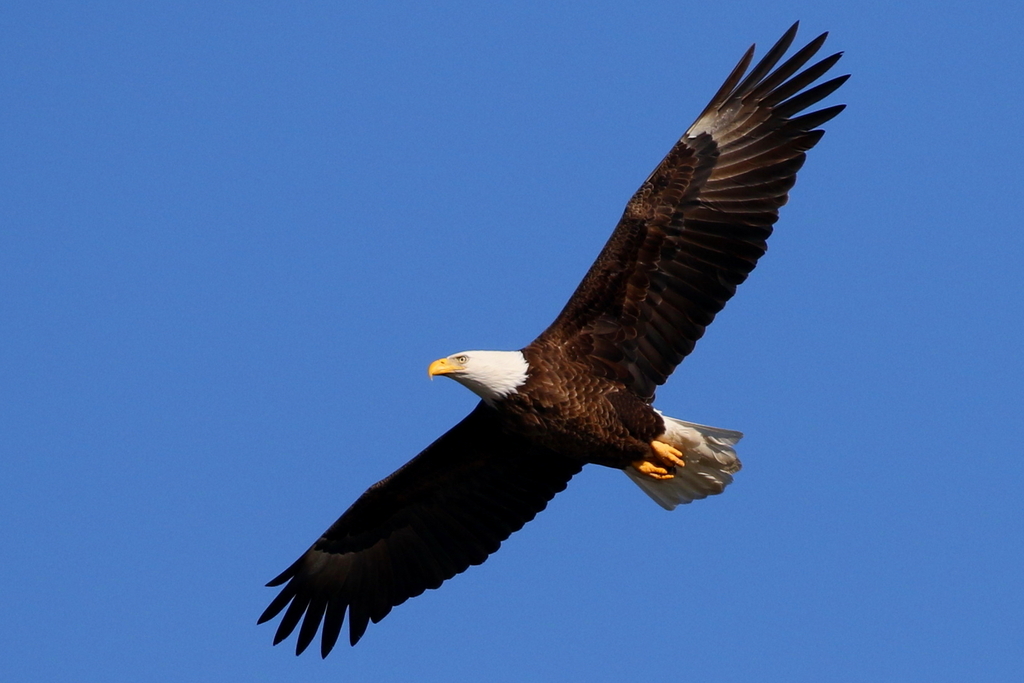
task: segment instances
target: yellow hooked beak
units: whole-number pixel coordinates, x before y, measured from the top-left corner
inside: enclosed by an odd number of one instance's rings
[[[431,378],[438,375],[445,375],[465,369],[462,365],[448,358],[441,358],[431,363],[428,368],[428,376]]]

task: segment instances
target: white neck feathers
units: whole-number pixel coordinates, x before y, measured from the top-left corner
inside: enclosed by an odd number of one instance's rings
[[[486,402],[491,405],[496,401],[512,394],[526,382],[529,366],[521,351],[470,351],[455,355],[459,357],[465,357],[464,370],[450,376],[477,394]]]

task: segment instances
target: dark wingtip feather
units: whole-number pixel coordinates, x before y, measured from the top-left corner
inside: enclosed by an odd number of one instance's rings
[[[336,599],[329,602],[323,622],[321,637],[321,657],[324,658],[332,651],[339,637],[343,623],[347,607],[346,602]]]
[[[806,70],[802,75],[791,81],[786,82],[793,74],[810,60],[820,49],[823,45],[827,34],[823,34],[806,45],[789,58],[770,75],[762,80],[759,85],[751,91],[751,96],[757,99],[766,98],[769,93],[773,93],[771,100],[776,102],[784,100],[786,96],[778,95],[776,89],[795,88],[794,93],[804,86],[796,83],[802,78],[805,84],[813,81],[822,73],[830,67],[826,65],[823,70],[812,76],[812,69],[821,68],[821,63]],[[821,62],[826,62],[830,59],[834,60],[839,58],[835,55]]]
[[[799,29],[800,24],[800,20],[796,20],[786,31],[776,44],[777,45],[785,43],[788,45],[792,43]]]
[[[355,646],[365,633],[368,625],[368,618],[364,618],[358,622],[352,620],[350,614],[350,645]]]
[[[292,633],[306,609],[309,603],[308,598],[304,600],[297,596],[286,611],[279,625],[274,638],[273,644],[277,645],[285,639]]]
[[[845,109],[847,105],[842,104],[829,107],[792,119],[790,123],[806,130],[812,129],[822,125],[836,116]]]
[[[788,118],[815,104],[832,93],[848,80],[849,75],[837,77],[813,87],[781,103],[774,108],[774,112],[778,117]]]
[[[277,616],[291,600],[295,594],[295,590],[289,586],[281,591],[268,606],[257,620],[258,625],[264,623]]]
[[[321,598],[312,602],[306,610],[306,615],[304,619],[297,638],[296,647],[296,655],[300,655],[309,645],[315,637],[318,630],[327,605],[326,601]]]
[[[305,555],[295,562],[280,574],[267,583],[265,587],[276,587],[284,583],[293,577],[299,564],[305,556]]]
[[[772,70],[792,44],[795,38],[799,24],[797,21],[786,32],[769,50],[754,67],[744,80],[735,88],[735,94],[741,96],[754,88]]]

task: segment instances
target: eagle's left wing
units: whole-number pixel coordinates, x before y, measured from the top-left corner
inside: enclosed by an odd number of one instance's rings
[[[837,62],[839,53],[804,68],[825,41],[827,33],[820,36],[775,68],[793,41],[797,28],[795,24],[744,78],[754,52],[751,47],[700,116],[630,200],[612,236],[559,316],[533,345],[559,347],[573,357],[588,361],[594,371],[624,383],[643,399],[652,400],[656,386],[662,384],[691,349],[766,250],[766,241],[809,150],[824,134],[816,128],[840,113],[843,105],[802,113],[838,88],[848,77],[842,76],[808,88]]]

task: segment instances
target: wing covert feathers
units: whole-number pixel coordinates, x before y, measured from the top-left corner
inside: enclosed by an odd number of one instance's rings
[[[395,606],[485,560],[508,537],[545,508],[552,496],[563,490],[582,465],[534,445],[520,437],[501,432],[495,411],[481,403],[470,415],[400,469],[368,490],[294,563],[267,586],[285,586],[257,621],[261,624],[284,612],[273,641],[277,645],[299,627],[295,654],[305,651],[322,625],[321,656],[327,656],[338,639],[347,612],[351,645],[360,639],[370,621],[377,623]]]
[[[849,76],[841,76],[813,86],[842,56],[839,52],[807,66],[825,42],[827,34],[820,35],[780,64],[796,35],[795,23],[750,71],[754,47],[746,53],[702,113],[633,196],[610,239],[559,316],[533,344],[558,346],[574,357],[588,360],[594,371],[620,381],[648,401],[695,344],[764,253],[780,207],[785,204],[808,151],[825,133],[816,128],[840,113],[844,104],[802,113],[835,91]]]

